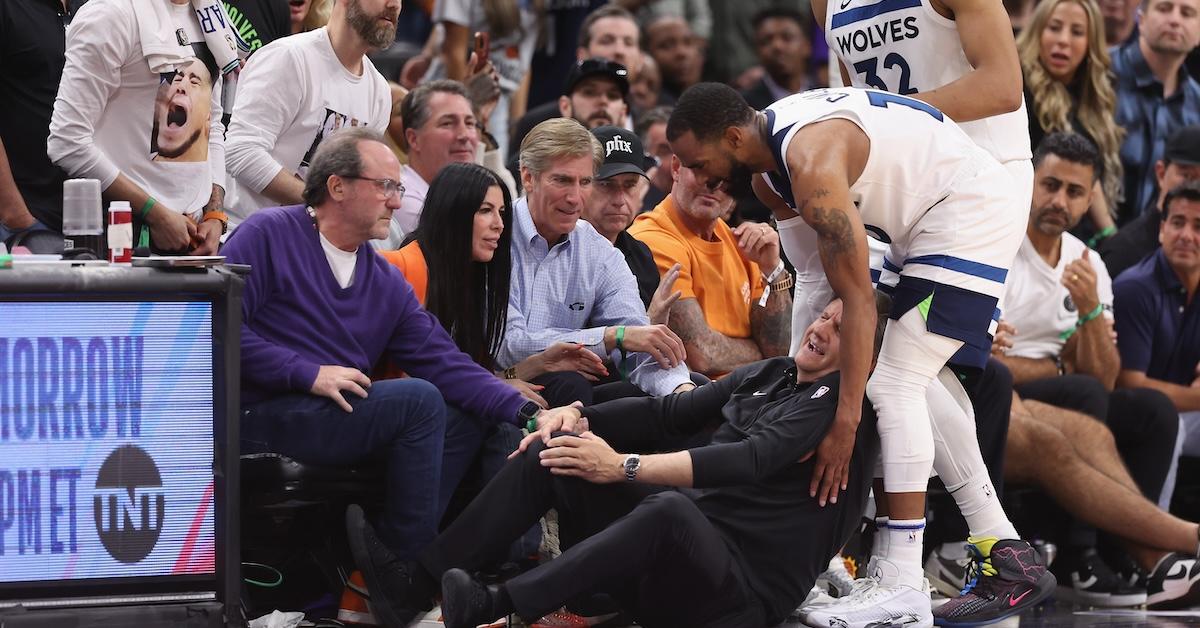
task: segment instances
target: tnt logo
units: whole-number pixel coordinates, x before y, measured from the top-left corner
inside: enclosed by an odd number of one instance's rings
[[[99,469],[93,500],[95,524],[99,538],[110,555],[120,563],[137,563],[150,554],[159,539],[165,517],[165,494],[160,473],[152,458],[138,446],[125,445],[112,452]]]
[[[632,154],[633,152],[631,142],[625,140],[619,137],[614,137],[607,141],[605,146],[606,152],[606,157],[612,154],[614,150]]]

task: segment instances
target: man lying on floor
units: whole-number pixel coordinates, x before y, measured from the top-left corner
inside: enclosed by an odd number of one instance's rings
[[[403,564],[380,542],[356,505],[346,514],[352,549],[370,587],[372,609],[388,626],[402,626],[430,602],[441,579],[446,626],[470,628],[514,612],[530,622],[586,594],[607,593],[641,626],[763,626],[779,624],[801,601],[861,520],[878,449],[875,418],[866,402],[856,433],[831,431],[839,396],[839,347],[842,304],[835,299],[811,325],[795,358],[773,358],[741,367],[724,378],[691,391],[660,398],[626,398],[579,409],[559,409],[538,417],[538,431],[526,438],[511,460],[457,519],[424,552],[419,564]],[[563,555],[499,586],[485,586],[467,574],[507,547],[552,507],[558,512]],[[855,438],[852,456],[838,472],[844,492],[826,504],[818,504],[814,452],[835,438]],[[661,444],[699,433],[719,424],[709,445],[672,453],[627,455],[617,451],[662,451]],[[876,352],[887,315],[887,298],[879,295]]]

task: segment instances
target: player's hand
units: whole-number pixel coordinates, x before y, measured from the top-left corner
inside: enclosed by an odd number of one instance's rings
[[[816,459],[810,486],[810,497],[816,498],[820,506],[824,506],[828,503],[837,503],[839,492],[847,488],[849,472],[848,467],[856,437],[857,424],[861,416],[861,408],[843,408],[844,404],[839,407],[834,421],[828,432],[816,449]]]
[[[357,369],[333,365],[322,365],[310,389],[311,394],[330,398],[346,412],[350,413],[354,410],[343,395],[343,391],[349,391],[365,399],[368,395],[367,389],[371,388],[371,381],[369,377]]]
[[[623,466],[624,456],[614,451],[603,439],[591,432],[585,432],[577,436],[561,436],[551,439],[548,443],[548,448],[540,452],[541,465],[550,469],[551,473],[555,475],[577,477],[593,483],[603,484],[619,482],[625,480]]]
[[[509,459],[513,458],[523,452],[533,443],[539,440],[548,444],[554,432],[569,432],[578,433],[588,430],[588,423],[579,410],[582,406],[581,402],[576,401],[568,406],[555,408],[539,412],[537,418],[537,430],[526,435],[519,444],[516,450],[509,455]]]
[[[524,397],[534,402],[543,409],[547,409],[548,405],[543,397],[538,393],[545,388],[540,385],[530,383],[520,379],[512,378],[514,379],[502,379],[503,382],[516,390]]]
[[[197,228],[190,218],[157,202],[152,209],[146,220],[150,227],[151,241],[156,248],[163,251],[185,251],[191,248],[192,241],[197,232]]]
[[[668,325],[671,306],[681,297],[682,293],[673,289],[681,270],[681,265],[677,262],[664,274],[653,296],[647,312],[651,324],[658,325]]]
[[[192,247],[189,253],[195,256],[204,256],[215,255],[218,251],[222,229],[222,225],[219,220],[211,219],[200,222],[202,223],[196,228],[196,233],[192,241]]]
[[[556,342],[539,354],[542,368],[546,372],[575,371],[591,382],[596,382],[609,374],[601,358],[581,344],[574,343]]]
[[[664,369],[670,369],[684,362],[686,358],[686,352],[682,340],[665,325],[650,325],[646,326],[626,326],[623,345],[627,351],[642,352],[649,354]]]
[[[756,263],[764,273],[770,273],[777,267],[780,261],[780,245],[778,233],[769,224],[763,223],[746,222],[733,229],[733,234],[737,239],[738,246],[746,258]]]
[[[1060,281],[1067,289],[1080,317],[1092,312],[1100,304],[1097,288],[1097,275],[1089,260],[1089,250],[1085,249],[1081,257],[1066,264]]]
[[[991,353],[994,356],[1001,356],[1007,353],[1007,351],[1013,347],[1014,343],[1013,339],[1017,334],[1017,329],[1013,325],[1002,319],[998,323],[996,333],[993,338]]]

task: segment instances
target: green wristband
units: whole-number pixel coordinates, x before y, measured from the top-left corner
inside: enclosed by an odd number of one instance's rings
[[[535,432],[538,430],[536,418],[529,420],[525,426],[527,431],[531,433]]]
[[[1077,326],[1081,326],[1101,316],[1103,312],[1103,304],[1098,304],[1093,310],[1079,319]]]
[[[1100,242],[1117,233],[1117,227],[1110,225],[1093,235],[1093,237],[1088,240],[1087,245],[1089,248],[1093,248]]]
[[[617,326],[615,334],[615,341],[616,347],[619,351],[624,352],[623,342],[625,331],[625,326]]]
[[[149,211],[156,205],[156,200],[152,197],[148,197],[146,201],[141,208],[140,213],[142,220],[145,220],[148,215]]]

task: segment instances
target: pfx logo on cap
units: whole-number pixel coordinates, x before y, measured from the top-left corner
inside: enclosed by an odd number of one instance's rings
[[[630,142],[619,137],[613,137],[607,141],[605,146],[606,152],[606,157],[610,155],[615,150],[631,154],[633,153],[631,142]]]

